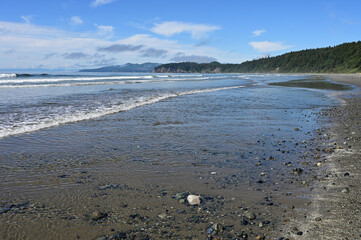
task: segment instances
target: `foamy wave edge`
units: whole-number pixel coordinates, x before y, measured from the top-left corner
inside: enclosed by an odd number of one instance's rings
[[[17,77],[17,74],[13,73],[9,73],[11,74],[0,74],[0,78],[13,78]]]
[[[145,78],[141,79],[133,78],[120,78],[125,80],[119,81],[112,81],[94,82],[90,82],[96,80],[104,80],[104,78],[91,79],[88,81],[83,79],[84,82],[62,83],[47,83],[49,82],[62,82],[57,80],[51,81],[42,81],[47,82],[42,84],[10,85],[0,85],[0,89],[11,88],[26,88],[49,87],[63,87],[78,86],[101,85],[119,84],[140,83],[147,83],[164,82],[187,81],[194,81],[209,80],[218,79],[221,77],[205,77],[188,79],[186,78],[172,78],[166,77],[169,79]],[[41,83],[43,82],[36,79],[30,81],[26,80],[27,81],[16,81],[10,80],[0,81],[0,84],[15,83]],[[115,80],[119,78],[109,78]],[[76,81],[79,79],[75,79],[72,81]],[[131,80],[136,79],[138,80]]]
[[[33,83],[50,82],[54,82],[75,81],[87,81],[108,80],[114,80],[141,79],[151,79],[155,77],[153,76],[150,75],[146,76],[117,76],[97,77],[75,77],[55,78],[44,78],[24,79],[17,79],[5,80],[1,80],[0,83]],[[1,74],[0,73],[0,77],[4,78],[9,77],[11,77],[12,74],[7,74],[7,76],[1,76]],[[13,74],[15,75],[14,77],[18,76],[17,75],[18,74]]]
[[[120,112],[128,111],[135,108],[159,102],[163,100],[177,97],[187,95],[198,94],[217,91],[233,89],[245,87],[246,86],[231,86],[233,87],[211,88],[213,89],[194,90],[185,92],[166,94],[162,96],[159,96],[139,102],[130,103],[121,105],[117,105],[93,112],[87,113],[79,113],[72,116],[66,116],[52,120],[47,122],[43,122],[32,125],[28,125],[15,129],[10,129],[0,130],[0,139],[10,136],[32,132],[47,128],[53,127],[65,124],[98,118],[103,116]]]

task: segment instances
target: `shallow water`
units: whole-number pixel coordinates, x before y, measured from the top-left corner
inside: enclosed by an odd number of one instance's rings
[[[320,78],[310,77],[312,78],[297,80],[293,80],[280,82],[276,82],[270,83],[270,85],[277,86],[291,87],[304,88],[318,89],[323,90],[342,91],[353,90],[353,87],[349,85],[345,84],[337,83],[331,81],[324,78]]]
[[[148,223],[157,224],[159,220],[157,215],[166,210],[171,213],[177,209],[185,209],[186,214],[174,217],[171,229],[178,229],[179,236],[206,236],[205,228],[212,221],[234,222],[241,206],[261,212],[259,204],[264,197],[272,196],[282,205],[303,203],[302,195],[292,201],[284,197],[285,192],[302,192],[289,183],[291,168],[284,168],[284,163],[290,162],[294,168],[301,165],[300,159],[306,159],[307,142],[314,137],[315,130],[322,127],[323,123],[318,115],[321,109],[336,104],[322,91],[308,91],[304,89],[269,86],[267,83],[301,79],[305,76],[293,75],[181,75],[154,77],[139,77],[138,82],[119,83],[120,76],[116,77],[111,84],[96,76],[82,76],[82,80],[73,80],[72,85],[29,87],[29,79],[23,79],[19,86],[8,80],[12,87],[1,89],[1,132],[3,137],[0,141],[0,204],[17,203],[27,200],[34,205],[32,210],[27,209],[22,213],[7,212],[0,215],[2,225],[1,236],[7,238],[13,234],[14,238],[31,238],[41,235],[57,238],[80,238],[88,239],[110,234],[109,229],[133,231],[140,223],[129,222],[128,216],[135,213],[149,216]],[[171,198],[175,193],[184,191],[223,200],[222,204],[215,206],[207,220],[190,227],[186,219],[194,215],[193,210]],[[95,208],[108,212],[109,217],[101,221],[90,221],[88,216]],[[260,218],[271,219],[281,213],[281,209],[262,209],[266,215]],[[45,80],[38,85],[64,81],[44,76]],[[103,191],[98,188],[108,184],[123,186]],[[156,238],[167,237],[154,230],[146,233]],[[19,222],[26,223],[22,229],[18,227]],[[78,85],[86,80],[88,85]],[[244,228],[234,223],[234,228]],[[42,204],[46,207],[36,207]]]

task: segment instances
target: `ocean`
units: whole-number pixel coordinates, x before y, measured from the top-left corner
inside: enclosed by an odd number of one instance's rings
[[[74,238],[78,235],[86,239],[97,237],[104,227],[118,229],[133,229],[135,223],[127,223],[126,216],[134,214],[146,214],[151,219],[146,224],[154,224],[158,216],[166,207],[170,212],[181,205],[171,197],[179,191],[209,196],[203,199],[217,199],[223,203],[207,210],[212,212],[209,218],[224,216],[224,222],[233,220],[228,212],[237,212],[242,206],[252,210],[265,197],[273,196],[280,203],[286,204],[285,192],[303,192],[290,183],[294,177],[290,172],[292,168],[302,166],[305,159],[313,157],[310,144],[325,123],[322,117],[322,110],[337,104],[337,100],[329,96],[333,91],[318,89],[295,88],[269,85],[268,83],[310,79],[304,75],[258,74],[191,74],[83,73],[30,74],[0,74],[0,204],[27,202],[33,207],[11,215],[11,221],[6,221],[5,214],[0,214],[0,219],[4,229],[1,236],[7,239],[15,229],[19,237],[36,237],[41,233],[50,238]],[[188,221],[181,217],[176,221],[182,230],[180,236],[204,236],[204,227],[183,231],[190,226],[182,226]],[[108,216],[94,225],[88,215],[97,208],[106,211]],[[279,210],[267,210],[270,216],[279,214]],[[72,221],[75,227],[69,227],[67,221]],[[40,215],[40,220],[33,215]],[[224,201],[231,198],[233,202]]]

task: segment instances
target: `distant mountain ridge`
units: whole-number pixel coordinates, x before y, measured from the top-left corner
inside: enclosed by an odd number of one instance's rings
[[[361,72],[361,41],[356,42],[345,43],[332,47],[305,50],[294,52],[289,52],[279,56],[263,58],[251,61],[247,61],[240,64],[223,64],[216,62],[198,64],[193,62],[173,63],[165,64],[155,67],[154,72],[157,73],[354,73]]]
[[[139,64],[135,64],[129,63],[122,65],[118,65],[108,66],[92,69],[83,69],[78,71],[81,72],[152,72],[154,68],[162,64],[157,63],[152,63],[148,62],[148,63]]]

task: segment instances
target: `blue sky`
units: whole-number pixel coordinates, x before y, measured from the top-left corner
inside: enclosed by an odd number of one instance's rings
[[[346,42],[361,40],[361,0],[298,1],[256,0],[252,1],[234,0],[215,1],[211,0],[169,0],[165,1],[135,0],[64,0],[60,1],[14,0],[0,2],[0,69],[23,69],[27,68],[60,69],[74,69],[131,63],[155,62],[163,63],[185,61],[208,62],[215,60],[224,63],[237,63],[265,56],[275,56],[286,52],[314,48],[332,46]]]

